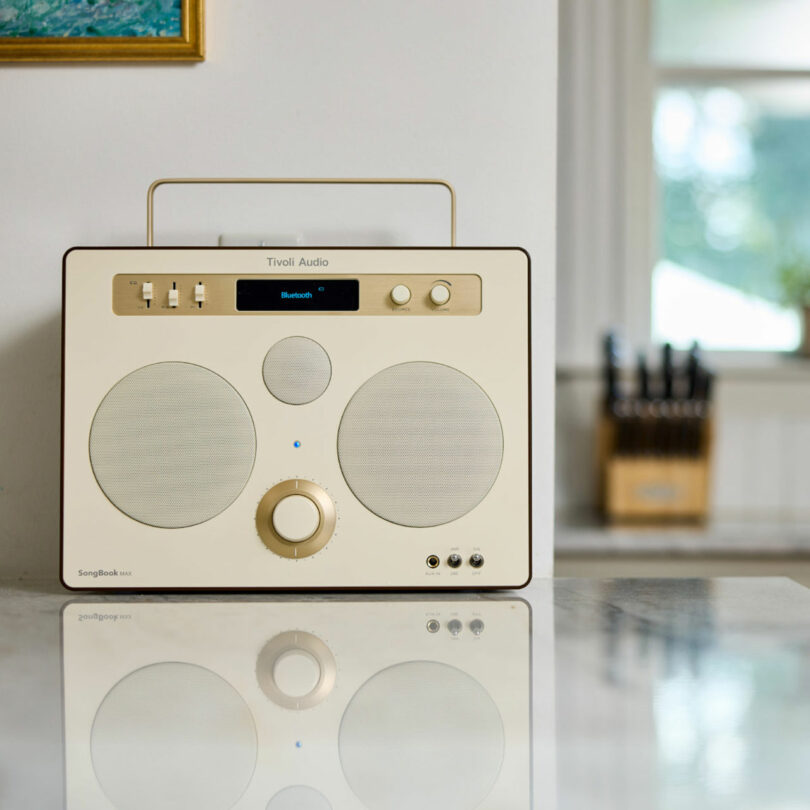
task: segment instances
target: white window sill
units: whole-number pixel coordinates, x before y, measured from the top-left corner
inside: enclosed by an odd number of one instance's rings
[[[810,358],[791,353],[759,352],[703,352],[705,364],[723,380],[746,380],[810,382]],[[575,380],[588,380],[602,377],[603,371],[599,365],[589,364],[558,364],[556,375],[558,381]],[[625,376],[630,380],[636,371],[629,364]],[[654,371],[657,361],[656,354],[650,354],[651,366]]]

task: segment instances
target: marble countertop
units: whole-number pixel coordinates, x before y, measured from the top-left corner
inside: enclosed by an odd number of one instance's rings
[[[786,579],[661,580],[537,580],[521,592],[492,595],[323,596],[83,596],[51,586],[0,586],[0,807],[15,810],[60,808],[234,810],[405,810],[497,810],[520,808],[655,810],[799,810],[810,803],[810,591]]]

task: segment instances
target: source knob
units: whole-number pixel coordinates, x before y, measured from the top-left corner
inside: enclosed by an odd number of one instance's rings
[[[435,284],[430,291],[430,301],[436,306],[441,306],[446,304],[450,300],[451,294],[449,288],[441,284]]]
[[[390,295],[391,299],[395,305],[402,306],[408,303],[411,297],[411,291],[406,285],[399,284],[392,289]]]
[[[320,523],[320,513],[314,502],[309,498],[303,495],[290,495],[281,499],[275,507],[272,514],[273,529],[285,540],[296,543],[309,539],[317,530]]]

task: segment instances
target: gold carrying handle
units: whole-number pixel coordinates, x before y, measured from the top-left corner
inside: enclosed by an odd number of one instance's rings
[[[456,194],[451,184],[441,179],[375,178],[163,178],[155,181],[150,185],[147,195],[147,246],[154,247],[154,193],[160,185],[199,184],[270,184],[277,185],[288,184],[311,185],[319,184],[338,185],[426,185],[441,186],[447,189],[450,195],[450,246],[456,246]]]

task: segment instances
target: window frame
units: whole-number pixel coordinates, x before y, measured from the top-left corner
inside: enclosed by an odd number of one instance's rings
[[[652,337],[652,280],[654,268],[660,258],[659,247],[660,219],[658,186],[653,141],[655,100],[659,91],[669,86],[688,85],[697,86],[715,84],[780,80],[806,80],[810,88],[810,67],[793,69],[726,65],[710,66],[655,62],[653,50],[653,0],[624,3],[624,33],[628,50],[642,53],[645,70],[625,72],[626,84],[623,90],[627,103],[626,185],[628,196],[625,212],[625,225],[628,254],[625,287],[631,297],[625,328],[632,344],[654,352]],[[808,361],[794,352],[750,349],[704,351],[709,363],[717,368],[737,369],[742,368],[765,369],[778,373],[795,367],[797,359]],[[631,143],[636,138],[630,133],[640,133],[639,142]],[[634,13],[636,23],[626,18]]]

